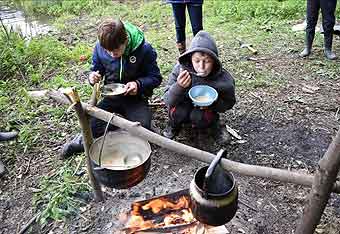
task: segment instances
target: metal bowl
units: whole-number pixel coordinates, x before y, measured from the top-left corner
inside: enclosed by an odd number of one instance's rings
[[[106,97],[109,96],[115,96],[123,94],[126,92],[126,88],[125,84],[115,83],[111,83],[113,84],[108,84],[103,86],[102,92],[102,96]]]
[[[193,87],[189,90],[189,96],[195,106],[200,106],[204,107],[205,106],[209,106],[218,99],[218,94],[216,90],[210,86],[206,85],[198,85]]]

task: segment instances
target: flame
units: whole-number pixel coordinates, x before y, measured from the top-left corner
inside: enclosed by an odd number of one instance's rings
[[[186,196],[181,196],[177,201],[173,202],[166,199],[162,198],[155,199],[144,205],[142,205],[139,203],[132,203],[132,209],[130,213],[130,218],[126,226],[132,230],[136,231],[151,228],[165,227],[173,225],[183,224],[187,224],[195,220],[189,206],[189,200]],[[165,218],[160,222],[154,223],[153,220],[145,220],[142,213],[149,210],[151,210],[153,214],[161,215]],[[160,214],[158,214],[162,211],[165,211]]]
[[[137,203],[133,203],[132,207],[131,216],[127,224],[127,227],[137,227],[143,229],[150,228],[154,226],[152,222],[153,221],[145,221],[143,217],[140,214],[140,209],[141,205]]]
[[[176,214],[172,213],[168,215],[164,218],[164,222],[165,226],[173,225],[177,224],[181,224],[190,223],[194,218],[191,212],[192,211],[186,210],[188,209],[184,209],[180,211],[183,214]]]
[[[185,196],[181,196],[183,197],[180,197],[177,203],[173,203],[163,198],[156,199],[150,202],[143,206],[142,207],[143,210],[147,210],[151,209],[153,213],[157,214],[158,213],[162,210],[165,209],[177,210],[190,207],[189,206],[189,203],[187,198]]]
[[[130,227],[137,227],[141,229],[145,229],[149,228],[154,227],[154,226],[153,222],[149,220],[147,221],[144,220],[142,216],[139,216],[133,215],[128,222],[127,226]]]

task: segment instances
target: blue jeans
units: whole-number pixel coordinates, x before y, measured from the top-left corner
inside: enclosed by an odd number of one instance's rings
[[[186,37],[185,33],[186,19],[185,9],[188,8],[188,11],[190,19],[192,30],[194,36],[201,30],[203,29],[202,16],[202,4],[189,4],[191,3],[183,4],[179,4],[173,3],[172,5],[174,20],[175,20],[176,34],[177,43],[185,42]]]

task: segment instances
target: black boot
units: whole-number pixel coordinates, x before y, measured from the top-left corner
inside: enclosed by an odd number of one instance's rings
[[[306,57],[310,55],[311,53],[312,46],[315,34],[315,32],[310,32],[306,31],[305,43],[305,47],[303,51],[300,53],[300,57]]]
[[[222,124],[217,123],[212,126],[211,126],[210,130],[210,134],[215,140],[218,145],[222,145],[229,144],[231,140],[231,136],[230,135],[227,131],[225,126]]]
[[[18,134],[17,132],[0,132],[0,141],[7,141],[12,140],[16,138]]]
[[[176,46],[180,54],[183,54],[186,50],[186,45],[185,40],[184,42],[176,43]]]
[[[73,140],[68,142],[65,144],[64,145],[61,154],[61,159],[66,159],[74,155],[75,154],[84,152],[84,149],[82,135],[78,134]]]
[[[324,54],[327,59],[331,60],[335,60],[337,57],[333,51],[332,53],[332,44],[333,38],[332,34],[330,35],[326,35],[325,33],[324,38]]]

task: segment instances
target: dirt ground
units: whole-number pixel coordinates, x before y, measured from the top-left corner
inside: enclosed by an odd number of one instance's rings
[[[287,169],[309,173],[313,173],[315,167],[327,148],[338,127],[337,111],[340,83],[336,82],[317,85],[321,88],[313,94],[304,93],[301,89],[301,82],[297,82],[271,92],[259,90],[253,93],[238,93],[239,100],[235,108],[224,116],[223,121],[233,128],[237,130],[246,142],[241,144],[233,140],[229,145],[209,147],[208,151],[215,153],[220,148],[225,148],[228,152],[228,158],[243,163]],[[82,213],[71,219],[66,223],[52,223],[41,232],[37,224],[31,233],[78,233],[114,233],[118,225],[117,220],[119,214],[127,210],[131,202],[187,188],[196,170],[204,164],[153,145],[152,162],[152,167],[149,174],[145,180],[137,186],[127,190],[107,190],[111,195],[106,194],[106,201],[98,204],[91,202],[85,206]],[[257,210],[254,210],[241,203],[234,219],[226,225],[229,233],[292,233],[301,215],[306,196],[310,189],[301,186],[236,175],[241,200]],[[14,233],[18,223],[23,224],[29,220],[33,215],[28,202],[31,198],[36,179],[42,171],[38,169],[44,162],[35,157],[34,168],[26,175],[24,180],[15,177],[2,179],[1,201],[0,205],[1,213],[1,233]],[[324,231],[318,233],[338,233],[335,228],[340,224],[339,196],[333,195],[322,219],[319,230]],[[166,111],[158,107],[155,111],[156,124],[161,128],[165,127]],[[178,140],[185,143],[185,134],[181,134]],[[13,147],[12,143],[1,147]]]
[[[300,66],[304,66],[311,60],[300,60],[296,63],[296,55],[285,55],[287,56],[264,61],[253,61],[260,66],[269,66],[278,72],[284,70],[287,76],[291,77],[287,83],[274,88],[258,88],[251,91],[237,91],[238,102],[233,109],[222,116],[222,123],[226,123],[241,135],[244,141],[240,143],[233,138],[229,145],[205,144],[199,147],[213,153],[224,147],[228,153],[227,158],[238,162],[285,169],[312,174],[339,127],[340,85],[339,79],[334,80],[315,77],[305,80],[299,72]],[[42,229],[36,223],[29,233],[116,233],[119,226],[118,218],[120,214],[128,210],[132,202],[187,188],[196,170],[204,164],[152,144],[152,167],[146,179],[136,186],[127,190],[113,190],[106,187],[105,202],[95,203],[84,196],[87,205],[83,206],[78,214],[70,218],[65,222],[51,222]],[[238,184],[240,203],[235,218],[225,226],[231,234],[249,233],[253,234],[274,233],[292,233],[298,223],[302,213],[305,201],[310,189],[305,187],[258,178],[235,175]],[[46,139],[42,141],[49,150],[42,152],[37,145],[20,154],[16,162],[6,161],[6,164],[11,164],[11,172],[0,180],[0,234],[15,233],[36,214],[30,205],[39,179],[53,168],[54,159],[62,143]],[[340,224],[340,198],[333,193],[316,233],[339,233],[338,228]],[[157,127],[164,129],[167,117],[165,109],[158,107],[154,109],[154,117]],[[16,143],[1,143],[1,156],[12,153]],[[176,140],[191,145],[197,144],[188,140],[188,136],[183,132]],[[48,131],[57,131],[51,125]]]

